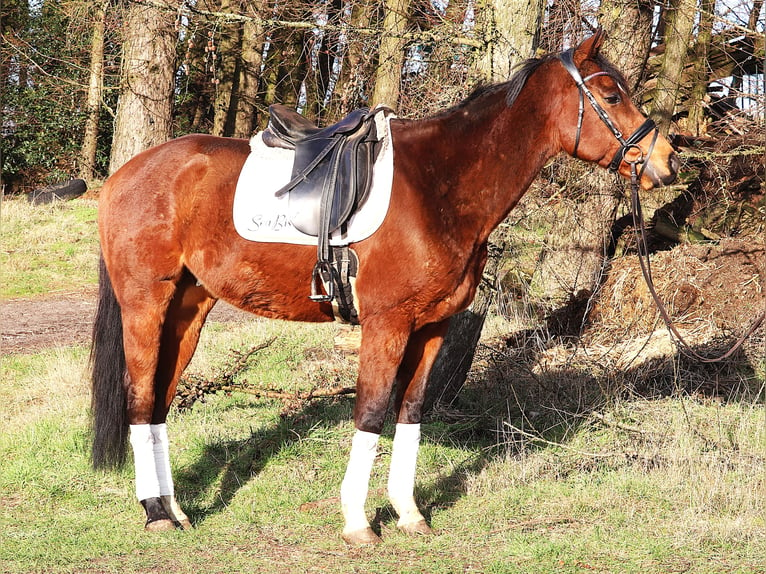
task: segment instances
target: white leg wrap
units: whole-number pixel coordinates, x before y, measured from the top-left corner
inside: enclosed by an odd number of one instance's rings
[[[143,425],[130,425],[130,442],[133,449],[136,481],[136,495],[139,501],[160,496],[160,487],[155,460],[153,436],[149,424]]]
[[[174,494],[174,486],[171,471],[169,453],[169,444],[167,428],[167,424],[150,425],[153,442],[153,450],[156,470],[159,487],[160,496],[168,496]]]
[[[411,524],[424,520],[417,507],[414,498],[414,489],[417,457],[420,441],[420,424],[397,424],[393,443],[388,484],[388,494],[391,502],[399,516],[399,525]]]
[[[364,506],[368,495],[369,480],[374,460],[377,454],[379,435],[363,431],[357,430],[352,442],[352,447],[346,473],[341,486],[341,504],[345,522],[344,529],[346,533],[369,528],[369,523],[366,517]]]

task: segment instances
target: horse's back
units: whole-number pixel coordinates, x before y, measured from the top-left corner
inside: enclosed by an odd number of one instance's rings
[[[140,180],[149,179],[155,184],[161,181],[172,182],[180,174],[186,173],[192,168],[215,167],[218,172],[228,172],[232,170],[239,172],[250,150],[248,141],[243,139],[227,138],[201,134],[191,134],[171,140],[148,149],[136,155],[115,172],[106,182],[104,192],[113,193],[126,185],[135,186],[140,185]]]
[[[113,218],[148,222],[162,220],[168,223],[168,217],[181,215],[188,209],[194,209],[200,201],[208,201],[217,195],[219,201],[231,202],[237,178],[249,152],[248,140],[212,136],[203,134],[192,134],[165,142],[140,153],[127,162],[107,180],[100,194],[100,216],[102,228],[114,223]]]

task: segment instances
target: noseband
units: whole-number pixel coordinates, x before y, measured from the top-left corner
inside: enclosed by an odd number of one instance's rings
[[[646,162],[653,151],[659,132],[654,121],[648,117],[626,140],[607,114],[586,85],[587,81],[597,76],[609,74],[607,72],[601,71],[590,75],[583,79],[573,60],[574,49],[570,49],[560,54],[559,58],[567,71],[574,80],[579,90],[579,103],[578,122],[573,155],[576,159],[580,140],[584,111],[584,98],[587,97],[594,111],[609,129],[621,145],[609,164],[609,171],[617,171],[621,163],[625,161],[631,165],[632,178],[637,183],[640,179],[646,166]],[[643,152],[638,144],[644,137],[654,130],[654,135],[645,157]],[[628,162],[624,158],[631,148],[638,150],[639,155],[636,160]],[[641,164],[640,172],[636,167]]]

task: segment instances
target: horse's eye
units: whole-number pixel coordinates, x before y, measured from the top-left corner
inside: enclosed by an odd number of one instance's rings
[[[611,94],[605,97],[604,99],[607,104],[611,105],[615,105],[620,104],[622,100],[620,95],[615,93],[616,94]]]

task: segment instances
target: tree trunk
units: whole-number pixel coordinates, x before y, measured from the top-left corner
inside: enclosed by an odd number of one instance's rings
[[[91,37],[91,47],[89,77],[89,85],[86,98],[86,116],[78,177],[89,182],[94,178],[98,139],[99,123],[103,85],[104,49],[104,41],[106,10],[109,4],[109,0],[102,0],[101,4],[95,4],[93,18],[93,29]]]
[[[263,27],[258,21],[247,21],[243,27],[240,65],[233,137],[249,138],[253,132],[255,120],[263,47],[265,39]]]
[[[665,12],[666,39],[665,44],[665,51],[658,77],[653,99],[652,114],[662,134],[667,135],[671,125],[675,108],[683,81],[683,72],[692,35],[696,10],[696,0],[672,0]]]
[[[351,7],[349,18],[349,28],[346,34],[347,41],[339,78],[331,100],[331,113],[334,118],[342,118],[352,111],[362,106],[369,96],[366,91],[370,83],[369,79],[374,77],[373,68],[375,54],[374,50],[365,49],[370,41],[369,36],[360,35],[355,30],[371,24],[376,25],[378,21],[374,3],[369,0],[357,0]]]
[[[514,66],[533,56],[539,45],[545,4],[544,0],[483,0],[482,3],[477,3],[479,24],[485,38],[491,39],[483,56],[478,63],[478,71],[485,80],[494,82],[505,81],[510,78]]]
[[[210,38],[213,45],[209,55],[214,61],[215,76],[214,80],[216,89],[214,103],[214,113],[212,135],[221,136],[230,135],[228,129],[230,125],[232,97],[235,87],[235,79],[241,32],[241,22],[230,23],[222,22],[220,28],[217,44],[214,37]],[[231,13],[238,7],[238,3],[232,0],[222,0],[220,4],[220,12],[225,13]]]
[[[698,27],[697,41],[694,47],[694,61],[692,75],[692,85],[688,107],[687,131],[696,136],[704,136],[707,131],[707,123],[705,108],[709,81],[708,72],[708,53],[712,37],[713,15],[715,8],[715,0],[701,0],[701,8]]]
[[[133,3],[128,7],[125,19],[125,31],[121,69],[120,91],[110,165],[111,174],[136,154],[169,139],[172,133],[172,115],[174,84],[176,35],[174,29],[175,13],[141,4]]]
[[[379,50],[379,60],[376,74],[375,87],[372,99],[372,105],[383,104],[397,110],[399,99],[402,69],[405,57],[404,51],[405,42],[402,36],[406,29],[408,22],[411,0],[386,0],[386,10]]]
[[[628,82],[630,90],[637,90],[642,82],[652,40],[652,23],[654,3],[650,0],[603,0],[600,6],[598,19],[607,36],[604,46],[604,52],[623,74]]]

